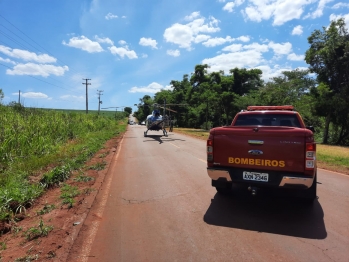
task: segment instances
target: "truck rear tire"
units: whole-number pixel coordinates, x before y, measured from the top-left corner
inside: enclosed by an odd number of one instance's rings
[[[302,195],[302,200],[307,204],[312,204],[317,198],[317,173],[314,178],[312,186],[304,191]]]

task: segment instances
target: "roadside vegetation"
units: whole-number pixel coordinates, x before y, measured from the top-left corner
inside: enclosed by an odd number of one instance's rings
[[[349,147],[317,144],[317,163],[319,168],[321,168],[342,173],[349,175]],[[208,140],[207,139],[209,135],[209,131],[202,129],[178,128],[174,128],[174,132],[177,132],[204,140]]]
[[[62,204],[71,207],[74,203],[74,196],[79,193],[75,188],[71,188],[63,183],[70,177],[73,171],[77,170],[101,148],[107,140],[120,134],[126,130],[128,112],[108,115],[98,115],[94,113],[87,114],[82,112],[36,109],[25,108],[19,104],[8,106],[0,105],[0,221],[7,222],[18,219],[19,215],[25,214],[28,207],[48,189],[57,186],[62,186]],[[104,168],[104,163],[90,168]],[[81,175],[78,177],[87,181],[88,177]]]

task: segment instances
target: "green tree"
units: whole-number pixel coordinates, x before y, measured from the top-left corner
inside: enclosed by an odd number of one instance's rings
[[[326,117],[323,139],[323,143],[328,144],[330,123],[332,122],[336,129],[349,130],[347,118],[349,114],[349,35],[345,25],[344,19],[340,19],[336,21],[332,21],[328,28],[324,27],[320,30],[315,30],[308,39],[310,47],[306,52],[305,60],[309,65],[310,71],[316,73],[318,82],[326,85],[329,89],[326,95],[318,95],[322,92],[312,92],[317,94],[317,114]],[[344,136],[348,131],[342,131]],[[341,140],[345,140],[345,136]],[[327,101],[322,101],[323,98]]]
[[[152,98],[148,95],[144,95],[143,98],[139,99],[140,101],[140,103],[134,105],[138,106],[138,110],[133,114],[138,120],[139,121],[144,121],[149,114],[151,114],[153,107],[154,102]]]
[[[124,110],[124,112],[127,112],[128,114],[132,114],[132,108],[130,107],[125,107]]]

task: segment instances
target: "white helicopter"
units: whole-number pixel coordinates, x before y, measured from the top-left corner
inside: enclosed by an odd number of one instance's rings
[[[147,116],[146,123],[145,122],[147,129],[144,133],[144,137],[146,137],[149,130],[150,131],[162,131],[164,136],[168,136],[166,128],[169,127],[170,131],[171,132],[172,132],[173,126],[177,120],[171,119],[171,112],[176,113],[178,112],[169,108],[166,108],[166,105],[169,106],[185,106],[188,104],[167,104],[165,99],[163,107],[158,104],[154,104],[154,109],[152,112],[152,114]],[[163,109],[163,117],[160,113],[160,108]],[[169,115],[166,114],[166,109],[169,113]]]
[[[170,131],[172,131],[173,123],[174,125],[175,120],[171,120],[171,116],[166,115],[166,111],[177,113],[177,111],[164,107],[157,105],[159,104],[154,104],[154,110],[153,110],[151,115],[148,115],[145,122],[147,129],[144,133],[144,137],[148,137],[147,136],[148,131],[160,131],[160,129],[163,133],[163,135],[167,137],[168,135],[166,128],[166,127],[170,127]],[[160,115],[160,109],[158,108],[163,108],[165,116]]]

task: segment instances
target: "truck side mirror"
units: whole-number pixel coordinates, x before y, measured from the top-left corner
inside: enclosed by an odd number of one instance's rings
[[[310,130],[314,133],[316,132],[314,127],[312,126],[306,126],[306,128]]]

